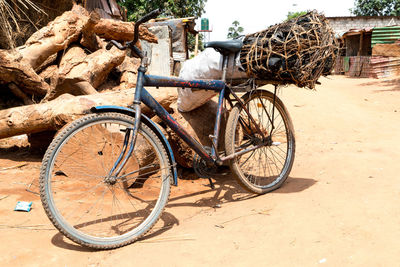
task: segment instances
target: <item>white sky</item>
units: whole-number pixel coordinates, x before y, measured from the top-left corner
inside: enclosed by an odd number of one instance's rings
[[[210,40],[225,40],[229,28],[234,20],[238,20],[244,29],[244,34],[253,33],[265,29],[269,26],[284,21],[289,11],[294,12],[299,11],[312,10],[314,9],[325,14],[325,16],[351,16],[349,9],[354,7],[354,0],[272,0],[208,0],[205,7],[206,13],[201,17],[209,19],[210,27],[214,30],[210,34]],[[200,26],[200,21],[196,24]]]

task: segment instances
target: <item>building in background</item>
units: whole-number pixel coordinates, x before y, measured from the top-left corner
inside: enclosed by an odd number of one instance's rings
[[[361,16],[357,17],[327,17],[335,33],[341,44],[340,56],[337,60],[335,70],[335,74],[344,74],[353,77],[367,77],[382,78],[400,75],[400,44],[397,43],[400,38],[400,17],[396,16]]]

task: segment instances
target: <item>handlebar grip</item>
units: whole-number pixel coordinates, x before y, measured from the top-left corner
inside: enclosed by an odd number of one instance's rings
[[[107,43],[106,48],[106,50],[110,50],[111,49],[113,45],[117,47],[117,48],[121,50],[125,50],[127,47],[122,45],[118,42],[114,40],[111,40],[111,41]]]
[[[137,21],[136,24],[141,24],[146,22],[157,17],[161,12],[160,9],[155,9],[157,10],[154,10],[144,16]]]

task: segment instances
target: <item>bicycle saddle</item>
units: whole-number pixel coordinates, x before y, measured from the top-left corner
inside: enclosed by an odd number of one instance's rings
[[[213,48],[222,54],[226,56],[230,54],[239,52],[241,49],[243,45],[243,42],[241,40],[233,39],[235,40],[219,41],[214,41],[205,43],[204,47],[206,48],[211,47],[209,48]]]

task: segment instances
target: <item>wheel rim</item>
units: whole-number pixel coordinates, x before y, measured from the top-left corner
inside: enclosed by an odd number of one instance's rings
[[[122,178],[117,179],[115,183],[110,183],[107,179],[108,173],[121,151],[126,127],[132,127],[130,123],[110,119],[90,123],[83,128],[75,131],[65,139],[55,151],[47,171],[49,181],[46,188],[50,208],[57,218],[62,227],[69,233],[88,243],[103,242],[113,242],[130,239],[134,236],[139,236],[146,232],[157,219],[161,210],[156,208],[160,205],[160,199],[164,191],[169,189],[165,184],[169,172],[163,158],[151,139],[144,131],[139,131],[135,151],[121,173]]]
[[[247,113],[242,108],[238,113],[235,126],[234,152],[253,145],[264,143],[268,144],[239,157],[236,157],[234,163],[237,170],[249,185],[264,189],[275,187],[284,177],[291,165],[293,147],[292,143],[293,137],[289,129],[288,119],[284,116],[285,112],[281,106],[276,104],[274,112],[274,127],[273,131],[271,121],[272,120],[273,100],[265,95],[261,94],[250,96],[245,105],[257,124],[261,125],[261,130],[266,136],[270,136],[272,140],[263,140],[259,134],[253,134],[257,132],[255,125],[248,119]]]

